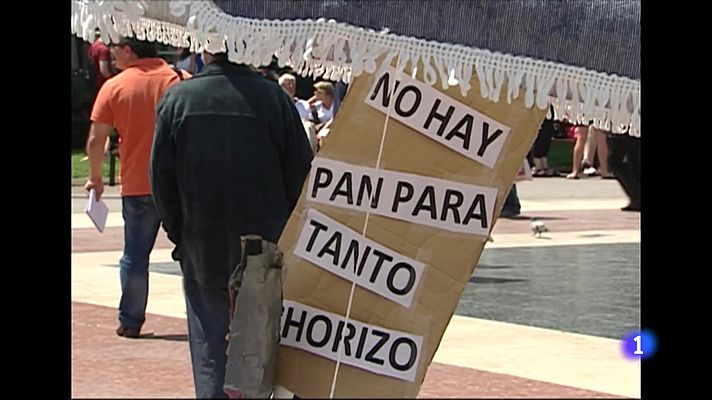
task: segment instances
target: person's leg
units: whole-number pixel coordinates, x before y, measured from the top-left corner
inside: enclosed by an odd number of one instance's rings
[[[540,153],[541,153],[541,143],[546,132],[545,126],[543,124],[538,133],[530,153],[532,157],[532,162],[535,170],[533,174],[535,176],[542,176],[545,170],[542,164]]]
[[[532,146],[526,156],[526,159],[530,168],[535,167],[536,164],[535,163],[533,153],[533,146]]]
[[[593,127],[589,134],[593,134],[597,143],[597,153],[599,161],[599,170],[600,174],[603,179],[609,179],[614,178],[608,168],[608,150],[607,139],[605,131],[600,130]]]
[[[226,338],[229,328],[229,314],[230,304],[227,283],[225,288],[215,288],[202,286],[197,282],[184,278],[183,283],[186,302],[189,342],[196,398],[227,398],[224,389],[228,342]]]
[[[318,140],[317,135],[316,126],[313,122],[309,121],[303,121],[303,125],[308,139],[311,147],[314,154],[316,154],[318,147]]]
[[[542,176],[544,176],[545,168],[543,167],[543,163],[541,158],[538,158],[534,157],[532,161],[533,161],[533,176],[537,177]]]
[[[120,280],[122,293],[120,301],[118,318],[120,326],[116,333],[122,336],[137,336],[145,320],[145,312],[148,294],[148,273],[149,259],[160,225],[160,220],[152,199],[150,195],[146,196],[128,196],[122,197],[122,214],[124,221],[124,251],[120,261]]]
[[[640,189],[639,182],[637,182],[633,170],[630,158],[628,155],[629,150],[628,135],[607,134],[608,148],[608,167],[614,174],[629,199],[630,204],[623,209],[635,210],[640,208]]]
[[[537,168],[537,172],[542,171],[538,176],[554,176],[554,171],[550,170],[548,164],[548,155],[551,145],[554,132],[552,127],[549,129],[543,129],[539,133],[535,142],[534,149],[535,164]]]
[[[508,218],[512,218],[520,215],[521,207],[516,188],[516,184],[513,184],[503,204],[501,212],[499,217]]]
[[[540,154],[541,158],[546,159],[548,158],[548,154],[550,151],[551,146],[552,142],[555,132],[552,130],[543,138],[543,142],[540,149],[541,150]]]
[[[637,184],[640,185],[641,181],[640,149],[640,139],[635,137],[630,137],[629,140],[630,146],[629,157]],[[640,197],[637,202],[640,203]]]
[[[630,165],[631,175],[631,203],[640,211],[641,201],[641,189],[640,191],[641,181],[640,154],[640,139],[635,137],[627,136],[625,140],[627,144],[627,149],[626,153],[628,164]]]
[[[596,138],[596,134],[597,130],[590,124],[587,128],[587,135],[584,147],[583,154],[582,166],[584,169],[584,175],[596,175],[596,170],[594,166],[594,162],[596,151],[597,143]]]
[[[581,168],[581,166],[585,144],[588,136],[587,133],[588,128],[584,126],[579,126],[575,128],[575,135],[576,139],[573,150],[573,157],[572,161],[573,167],[571,173],[567,175],[567,179],[578,179]]]

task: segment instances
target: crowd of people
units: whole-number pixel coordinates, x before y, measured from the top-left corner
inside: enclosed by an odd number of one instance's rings
[[[639,212],[641,203],[640,187],[641,183],[640,148],[640,139],[626,133],[618,134],[596,128],[591,121],[584,123],[554,120],[553,115],[553,107],[550,107],[548,115],[540,127],[533,145],[526,158],[531,168],[533,178],[554,177],[564,177],[571,180],[577,180],[583,177],[599,177],[603,179],[617,179],[630,202],[621,211]],[[551,167],[548,158],[552,143],[555,138],[573,140],[571,172],[563,173]],[[516,218],[520,215],[521,209],[515,182],[505,200],[499,217],[508,218]]]

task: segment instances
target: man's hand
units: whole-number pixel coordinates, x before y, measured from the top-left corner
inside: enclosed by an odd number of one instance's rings
[[[88,179],[84,187],[87,192],[87,193],[91,191],[91,189],[94,189],[96,193],[96,200],[99,201],[103,193],[104,189],[103,179],[99,179],[98,181],[93,181],[92,179]]]

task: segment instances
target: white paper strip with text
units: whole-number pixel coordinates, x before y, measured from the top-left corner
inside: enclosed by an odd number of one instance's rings
[[[494,167],[510,131],[509,127],[465,105],[428,85],[403,74],[399,74],[396,80],[396,70],[388,67],[375,80],[365,100],[366,104],[445,146],[465,156],[490,168]]]
[[[401,220],[456,232],[475,234],[487,237],[490,230],[497,192],[497,188],[472,185],[412,174],[369,168],[317,157],[313,160],[307,191],[307,200],[344,208],[366,211],[369,207],[371,213]]]
[[[366,370],[374,373],[414,382],[422,350],[422,337],[361,322],[351,319],[347,322],[343,316],[321,310],[292,301],[284,300],[280,333],[280,345],[297,348],[334,361],[337,360],[339,343],[343,346],[342,363]]]
[[[381,296],[409,308],[426,265],[404,256],[372,240],[365,238],[359,233],[315,210],[310,209],[298,240],[294,253],[298,256],[325,270],[341,277]]]

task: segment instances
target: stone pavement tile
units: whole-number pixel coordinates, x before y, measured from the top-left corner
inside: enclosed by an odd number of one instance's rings
[[[628,360],[621,353],[621,344],[619,340],[523,325],[455,315],[451,320],[435,355],[433,361],[444,364],[522,378],[537,381],[633,398],[640,397],[640,362]]]
[[[417,398],[556,398],[624,398],[619,396],[545,382],[517,377],[512,375],[502,374],[438,363],[432,363]]]
[[[536,217],[547,225],[551,232],[597,231],[636,230],[640,230],[640,219],[638,213],[629,213],[618,210],[568,210],[564,211],[545,211],[525,213],[518,219],[498,219],[493,230],[493,235],[518,233],[531,235],[531,217]],[[104,233],[99,233],[93,228],[76,228],[72,230],[72,252],[85,252],[123,250],[123,227],[107,227]],[[172,244],[167,238],[165,233],[161,228],[154,248],[173,248]]]
[[[586,178],[579,180],[569,180],[562,177],[558,179],[542,178],[536,178],[532,181],[527,181],[517,185],[518,195],[520,199],[536,201],[543,200],[580,200],[587,201],[592,204],[597,204],[600,200],[619,199],[624,203],[627,198],[619,183],[615,180],[605,180],[598,178]]]
[[[618,210],[628,204],[628,200],[623,198],[597,199],[593,201],[590,199],[582,199],[550,198],[535,200],[530,200],[520,197],[521,210],[527,213],[537,211],[552,211],[575,210],[604,210],[602,209]]]
[[[551,231],[543,233],[541,236],[537,236],[532,233],[493,233],[491,242],[486,243],[486,249],[518,248],[527,247],[539,247],[562,246],[630,243],[640,243],[640,229],[634,229],[632,230],[589,230],[567,231]]]
[[[537,211],[527,212],[525,209],[517,219],[498,218],[493,229],[493,234],[504,233],[531,233],[530,223],[533,217],[541,221],[553,232],[589,230],[623,230],[640,229],[640,214],[618,210],[574,210],[552,211]]]
[[[640,243],[608,244],[555,247],[527,247],[503,249],[485,249],[474,272],[460,299],[456,313],[467,316],[618,339],[631,331],[640,327]]]
[[[121,256],[121,251],[112,251],[108,252],[84,253],[73,253],[72,258],[72,301],[87,303],[109,307],[113,309],[117,307],[121,294],[120,288],[118,262]],[[185,318],[185,302],[182,287],[182,279],[179,275],[150,272],[149,277],[149,297],[146,312],[160,315],[181,318]],[[170,262],[170,249],[159,249],[151,252],[151,264],[157,263],[161,264]],[[173,263],[174,268],[178,268],[177,263]]]
[[[107,227],[103,233],[99,233],[95,228],[81,228],[72,230],[72,253],[96,252],[103,251],[119,251],[123,250],[124,231],[122,227]],[[154,249],[173,249],[174,245],[168,239],[165,232],[161,229],[158,234]]]
[[[149,314],[141,333],[151,333],[155,335],[146,339],[129,339],[118,337],[115,333],[117,322],[115,309],[82,303],[72,302],[72,398],[154,398],[158,397],[171,398],[190,398],[195,396],[194,392],[187,339],[186,320]]]
[[[121,338],[115,335],[116,321],[115,309],[73,301],[72,306],[72,398],[194,398],[194,393],[186,332],[186,324],[184,319],[149,314],[142,333],[153,333],[148,338],[134,339]],[[615,396],[608,394],[508,375],[437,363],[433,363],[429,369],[418,398],[510,398],[517,397],[538,398],[610,398]]]

